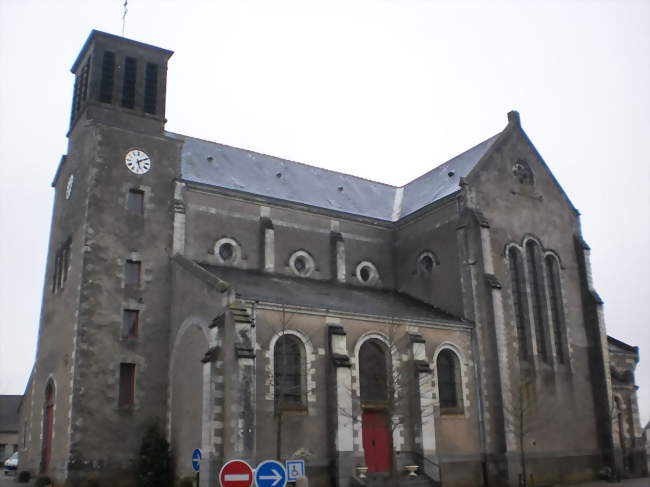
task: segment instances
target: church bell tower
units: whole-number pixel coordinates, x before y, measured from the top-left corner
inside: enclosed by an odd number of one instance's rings
[[[22,412],[29,425],[28,440],[21,462],[26,468],[60,481],[82,481],[100,467],[105,475],[120,475],[132,467],[145,427],[155,418],[166,418],[169,329],[169,269],[173,204],[172,183],[180,174],[180,142],[164,132],[167,65],[171,51],[93,29],[70,71],[75,75],[67,149],[53,178],[54,202],[37,355],[30,386],[29,410]]]

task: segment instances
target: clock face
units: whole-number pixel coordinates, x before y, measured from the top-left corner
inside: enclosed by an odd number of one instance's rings
[[[138,149],[135,149],[128,151],[125,157],[125,164],[129,170],[136,174],[144,174],[149,171],[151,165],[151,161],[148,155],[144,152]]]
[[[70,175],[66,186],[66,194],[65,192],[66,199],[69,199],[71,195],[72,188],[74,179],[74,175]]]

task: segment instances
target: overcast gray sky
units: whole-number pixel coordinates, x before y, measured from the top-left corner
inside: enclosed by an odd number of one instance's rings
[[[591,248],[595,287],[604,299],[608,333],[642,349],[637,374],[642,422],[650,420],[650,316],[648,245],[650,137],[650,1],[563,1],[303,0],[174,1],[130,0],[125,36],[176,51],[169,64],[167,103],[168,130],[249,149],[400,186],[504,128],[507,110],[519,109],[524,128],[582,216],[583,234]],[[53,191],[50,185],[60,157],[65,151],[73,77],[68,71],[91,28],[121,34],[123,0],[0,0],[0,320],[0,393],[22,393],[32,365],[36,345]]]

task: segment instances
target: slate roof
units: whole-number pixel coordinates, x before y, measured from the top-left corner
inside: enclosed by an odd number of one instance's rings
[[[400,217],[405,216],[415,211],[457,191],[459,186],[461,176],[465,178],[486,153],[500,134],[497,134],[410,182],[404,186]]]
[[[608,335],[607,337],[608,343],[608,349],[611,351],[619,352],[623,351],[626,352],[630,352],[638,355],[638,347],[630,345],[617,339],[613,337]]]
[[[491,147],[498,134],[446,162],[402,187],[397,187],[349,175],[217,143],[178,134],[166,132],[168,136],[183,142],[181,153],[181,176],[184,180],[257,195],[388,221],[395,221],[457,191],[460,179],[468,174]]]
[[[0,395],[0,432],[18,432],[18,425],[19,419],[18,410],[22,396],[20,395]]]
[[[281,304],[300,306],[336,311],[357,313],[375,316],[448,322],[455,324],[463,323],[459,318],[434,307],[403,294],[390,291],[358,286],[335,284],[331,282],[313,279],[265,274],[255,271],[248,271],[232,268],[200,264],[205,269],[217,277],[229,283],[234,289],[238,297],[242,298]]]

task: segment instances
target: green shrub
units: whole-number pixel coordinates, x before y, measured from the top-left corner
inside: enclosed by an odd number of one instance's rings
[[[101,485],[100,481],[96,478],[87,478],[81,482],[80,487],[101,487]]]
[[[142,440],[136,469],[137,473],[137,478],[139,487],[171,487],[171,459],[168,442],[165,439],[157,422],[153,422],[146,430]]]
[[[34,487],[44,487],[51,486],[52,482],[49,476],[40,476],[36,478],[35,482]]]
[[[30,481],[31,475],[29,471],[21,471],[17,476],[16,481],[19,483],[26,483]]]

